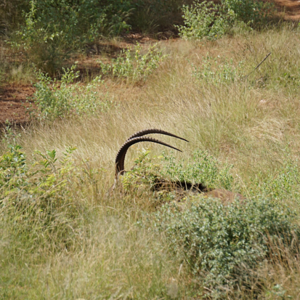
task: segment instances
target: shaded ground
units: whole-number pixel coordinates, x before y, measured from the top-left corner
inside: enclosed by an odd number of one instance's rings
[[[26,84],[8,84],[0,87],[0,126],[4,124],[7,120],[12,123],[18,125],[25,125],[29,120],[29,116],[25,109],[30,106],[30,103],[26,102],[33,94],[35,90],[32,85]],[[103,59],[103,55],[109,57],[116,57],[121,50],[137,42],[141,43],[141,44],[155,41],[154,39],[137,34],[130,34],[123,40],[125,41],[117,44],[119,45],[107,44],[92,45],[87,47],[86,57],[79,58],[78,70],[80,71],[80,79],[84,81],[84,78],[98,74],[100,69],[97,62],[99,59]],[[280,10],[285,12],[284,19],[295,21],[300,21],[300,0],[273,0]],[[165,32],[156,37],[161,40],[172,38],[174,34],[171,32]]]

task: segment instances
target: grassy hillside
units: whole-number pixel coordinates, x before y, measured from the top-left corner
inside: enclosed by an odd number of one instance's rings
[[[231,30],[218,39],[171,39],[132,45],[119,38],[101,41],[100,45],[125,50],[111,54],[103,51],[93,57],[80,53],[69,59],[57,80],[25,64],[26,76],[32,76],[36,89],[31,99],[30,122],[20,129],[8,125],[2,129],[0,148],[0,299],[258,299],[298,299],[300,278],[299,261],[300,172],[299,168],[300,126],[299,86],[300,78],[299,26],[283,24],[259,30],[235,24]],[[126,157],[125,168],[130,171],[123,176],[115,190],[109,190],[114,182],[115,157],[120,147],[131,134],[147,128],[159,128],[186,138],[190,143],[163,136],[154,136],[182,150],[178,153],[153,143],[140,143],[131,147]],[[167,187],[159,192],[152,189],[156,178],[203,183],[211,188],[225,189],[243,195],[243,202],[237,200],[229,204],[207,195],[185,191],[178,192]],[[88,59],[101,70],[96,74],[82,75],[81,63]],[[2,78],[20,85],[21,79],[13,76],[6,61]]]

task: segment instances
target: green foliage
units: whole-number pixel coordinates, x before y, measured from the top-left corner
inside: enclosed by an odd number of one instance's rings
[[[150,46],[147,52],[144,55],[140,44],[137,44],[132,52],[131,49],[123,50],[121,55],[116,59],[113,60],[111,64],[106,64],[100,61],[100,65],[102,70],[103,75],[110,75],[114,77],[123,78],[134,82],[144,80],[158,67],[160,63],[166,56],[158,49],[157,44]]]
[[[220,5],[217,5],[212,2],[203,1],[203,2],[196,1],[191,5],[183,5],[182,9],[183,15],[184,25],[177,26],[179,33],[182,38],[189,39],[200,39],[204,38],[211,39],[215,39],[219,38],[225,34],[228,30],[230,21],[232,21],[233,16],[232,12],[228,12],[226,15],[221,13],[222,9]]]
[[[217,58],[211,57],[207,55],[207,56],[203,58],[201,67],[199,68],[192,64],[193,69],[193,76],[198,80],[204,81],[211,84],[212,83],[217,85],[222,83],[225,84],[231,83],[237,80],[242,78],[244,69],[244,62],[242,61],[235,65],[232,59],[230,60],[223,60],[223,62],[219,56]]]
[[[299,88],[300,74],[300,67],[296,56],[292,58],[287,59],[286,53],[285,55],[284,51],[281,55],[276,54],[275,57],[272,57],[272,62],[269,60],[262,66],[261,71],[260,78],[263,78],[263,86],[271,90],[282,91],[284,90],[287,94],[293,94],[298,95]]]
[[[294,200],[299,201],[300,197],[300,177],[299,162],[290,158],[291,157],[286,157],[281,167],[276,171],[275,175],[258,174],[254,181],[253,179],[252,186],[252,194],[256,194],[258,193],[266,197],[270,197],[277,200]]]
[[[233,182],[233,178],[230,172],[232,166],[226,164],[222,166],[218,160],[212,156],[206,151],[197,150],[193,154],[189,161],[177,162],[176,164],[174,156],[170,156],[165,154],[163,156],[163,167],[160,174],[164,177],[167,176],[173,180],[186,181],[194,183],[201,183],[208,187],[222,187],[226,189],[231,189]]]
[[[33,162],[29,161],[19,145],[10,145],[10,151],[4,154],[0,158],[0,220],[2,224],[6,223],[12,235],[31,248],[39,247],[51,249],[58,247],[70,247],[74,245],[79,235],[83,221],[82,212],[86,209],[84,203],[80,203],[73,198],[72,189],[77,184],[73,181],[77,177],[77,172],[70,157],[75,148],[68,148],[63,154],[63,158],[58,160],[55,150],[49,151],[44,154],[37,151],[35,156]]]
[[[190,207],[183,209],[175,204],[165,204],[156,214],[156,225],[159,230],[165,233],[171,244],[171,249],[186,261],[194,275],[204,279],[204,286],[211,290],[211,296],[216,299],[220,299],[227,290],[239,284],[246,286],[253,280],[252,273],[264,259],[268,259],[271,252],[272,245],[280,244],[291,249],[292,240],[299,235],[299,228],[293,225],[294,213],[286,207],[281,206],[269,200],[249,201],[243,204],[235,202],[228,206],[223,206],[219,200],[193,197],[189,199],[191,203]]]
[[[197,0],[191,5],[183,5],[182,9],[184,25],[177,26],[180,36],[186,39],[201,39],[205,38],[210,40],[219,38],[230,31],[234,25],[243,27],[248,26],[255,27],[259,27],[266,24],[275,13],[275,6],[271,3],[261,1],[249,0],[225,0],[221,1],[221,4],[215,4],[211,1],[201,1]]]
[[[125,190],[134,192],[137,187],[142,188],[142,193],[147,192],[154,184],[156,179],[160,177],[160,167],[158,164],[154,164],[150,157],[149,158],[150,151],[143,151],[135,161],[135,164],[133,168],[125,173],[121,178],[122,182],[122,185]]]
[[[96,78],[90,84],[83,86],[78,83],[74,83],[74,81],[79,75],[79,73],[74,71],[76,66],[73,66],[69,69],[63,69],[64,73],[60,81],[54,80],[44,74],[40,70],[37,74],[37,79],[39,80],[35,85],[36,91],[33,97],[33,100],[38,109],[38,114],[35,109],[30,111],[33,117],[40,119],[46,119],[52,121],[58,118],[64,118],[73,116],[92,115],[102,111],[106,111],[110,107],[110,103],[106,100],[100,98],[96,90],[97,87],[101,82],[100,78]]]
[[[6,146],[16,145],[17,143],[17,139],[21,137],[21,134],[15,130],[13,130],[12,125],[9,121],[6,121],[5,124],[5,128],[2,129],[2,132],[1,143]]]
[[[158,162],[154,162],[149,156],[150,152],[146,151],[139,156],[135,161],[134,167],[124,175],[122,179],[125,189],[130,189],[138,185],[139,187],[143,184],[148,187],[152,187],[156,179],[161,178],[173,181],[177,181],[178,180],[182,182],[201,183],[208,187],[222,187],[226,189],[231,189],[233,186],[233,178],[230,172],[232,166],[228,165],[221,165],[217,160],[217,159],[210,155],[205,151],[195,151],[189,161],[175,162],[175,156],[164,154],[158,158]]]
[[[28,61],[34,64],[38,68],[52,75],[54,75],[61,66],[63,62],[67,59],[77,41],[64,39],[64,31],[59,30],[53,31],[46,26],[40,23],[37,13],[36,3],[31,0],[31,10],[26,14],[25,25],[22,26],[21,30],[16,32],[16,37],[13,41],[12,44],[15,48],[22,49],[27,56]]]
[[[222,5],[224,6],[225,10],[229,12],[233,12],[236,20],[252,26],[257,27],[268,24],[267,23],[276,11],[275,4],[268,2],[264,2],[260,0],[222,0]]]
[[[293,299],[293,297],[289,295],[285,295],[288,291],[283,288],[280,284],[275,284],[272,288],[272,289],[266,292],[266,298],[269,299]]]
[[[30,61],[34,63],[37,67],[52,75],[53,75],[74,50],[82,49],[83,45],[88,42],[92,42],[101,36],[116,35],[129,28],[125,21],[128,16],[131,6],[129,1],[125,1],[119,0],[112,3],[100,3],[94,0],[80,1],[74,4],[74,1],[30,0],[31,7],[25,18],[25,24],[17,34],[17,38],[15,44],[18,48],[23,48],[26,52]]]
[[[142,198],[150,197],[153,204],[159,211],[153,214],[155,218],[154,225],[166,235],[170,243],[170,247],[176,256],[181,257],[188,265],[192,273],[198,280],[199,284],[212,291],[211,296],[216,299],[222,298],[228,290],[233,291],[238,286],[247,288],[254,282],[261,282],[258,286],[262,286],[264,278],[260,278],[256,271],[264,261],[269,259],[273,254],[273,245],[280,245],[291,252],[300,250],[292,248],[293,240],[299,238],[300,230],[295,224],[296,213],[286,205],[279,204],[278,199],[294,194],[298,189],[299,176],[298,167],[294,162],[288,163],[284,169],[276,179],[265,180],[265,185],[261,186],[259,197],[255,188],[255,200],[236,201],[229,205],[225,205],[218,199],[207,198],[206,196],[187,193],[179,195],[180,202],[174,201],[179,198],[170,187],[156,193],[150,191],[158,180],[164,179],[165,183],[179,180],[194,183],[202,183],[210,188],[216,187],[231,190],[235,189],[233,177],[230,173],[231,165],[221,165],[214,157],[203,151],[196,151],[189,161],[177,162],[173,156],[164,155],[153,160],[149,156],[149,152],[144,152],[135,162],[134,168],[121,177],[125,190]],[[268,200],[271,195],[274,200]],[[261,182],[261,178],[257,180]]]

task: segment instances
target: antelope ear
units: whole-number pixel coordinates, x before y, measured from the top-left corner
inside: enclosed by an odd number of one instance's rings
[[[123,145],[118,152],[118,153],[115,160],[115,177],[116,179],[120,173],[121,175],[124,171],[124,166],[125,158],[128,148],[134,144],[141,142],[151,142],[155,143],[160,144],[178,151],[182,152],[181,150],[170,145],[166,143],[159,141],[159,140],[148,137],[135,137],[126,141]]]
[[[134,138],[143,136],[149,134],[161,134],[177,138],[183,140],[187,142],[189,142],[189,141],[183,138],[173,134],[166,131],[165,131],[158,129],[147,129],[138,132],[134,134],[127,139],[127,141]]]

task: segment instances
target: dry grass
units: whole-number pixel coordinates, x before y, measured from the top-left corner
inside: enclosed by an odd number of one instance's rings
[[[297,77],[299,51],[296,46],[299,41],[298,35],[286,29],[281,31],[271,31],[265,34],[226,38],[216,42],[204,44],[193,44],[182,41],[161,44],[170,56],[158,72],[149,79],[143,87],[110,84],[107,88],[110,97],[119,104],[110,114],[103,114],[94,119],[84,120],[74,123],[70,121],[59,122],[52,127],[28,129],[21,142],[30,153],[33,149],[63,148],[67,145],[76,145],[80,157],[90,158],[95,162],[94,166],[112,163],[116,150],[131,133],[144,128],[153,127],[164,128],[189,139],[191,143],[187,145],[174,144],[184,149],[186,154],[198,148],[207,149],[221,158],[226,158],[235,163],[238,161],[237,167],[242,171],[242,162],[246,154],[248,162],[259,158],[261,167],[266,159],[268,165],[270,156],[276,161],[282,156],[281,148],[288,144],[291,150],[297,152],[299,144],[297,137],[298,133],[299,107],[296,81],[294,85],[287,80],[285,84],[273,84],[287,72]],[[206,84],[191,77],[192,69],[190,62],[197,66],[201,66],[203,54],[232,58],[235,63],[245,61],[244,75],[249,73],[265,56],[267,52],[272,52],[270,58],[246,80],[238,80],[230,84]],[[286,65],[282,65],[282,61],[286,61]],[[252,171],[246,166],[247,172]],[[260,85],[259,80],[265,81]]]
[[[174,264],[174,258],[170,258],[167,254],[166,247],[158,236],[152,234],[133,225],[129,217],[122,218],[113,214],[100,212],[99,219],[92,224],[89,230],[92,237],[84,240],[81,251],[74,253],[62,252],[51,256],[42,264],[27,257],[22,264],[15,266],[18,270],[13,277],[14,282],[12,286],[18,290],[13,290],[9,287],[3,287],[2,292],[7,293],[6,299],[20,299],[24,296],[29,299],[108,299],[112,297],[116,299],[154,299],[158,296],[168,293],[168,285],[173,279],[177,282],[184,279],[184,271],[179,271],[180,263]],[[40,255],[48,255],[47,252]]]
[[[164,238],[151,231],[136,226],[136,221],[142,215],[141,207],[134,205],[134,197],[117,195],[109,199],[105,196],[114,179],[114,160],[118,149],[131,134],[144,128],[159,128],[172,132],[190,140],[188,144],[165,137],[160,138],[185,151],[175,154],[176,159],[188,158],[195,149],[205,149],[222,161],[234,164],[233,173],[239,187],[245,195],[253,195],[261,188],[252,184],[254,178],[275,177],[288,152],[292,159],[299,159],[300,138],[299,75],[300,68],[299,33],[288,28],[225,38],[215,42],[193,43],[180,40],[172,42],[162,42],[161,47],[169,56],[157,72],[150,77],[142,87],[110,82],[105,87],[117,106],[110,111],[88,119],[58,121],[50,125],[33,126],[25,129],[16,140],[29,156],[36,149],[42,151],[56,149],[59,155],[68,146],[76,146],[76,163],[90,173],[90,190],[97,185],[97,192],[83,195],[97,212],[97,217],[91,221],[87,236],[83,238],[82,250],[74,253],[41,253],[41,260],[26,254],[24,258],[9,256],[8,260],[1,257],[3,285],[0,289],[3,299],[197,299],[201,296],[201,291],[197,294],[193,281],[179,261],[168,253]],[[299,300],[299,267],[296,258],[291,256],[287,267],[280,259],[264,266],[259,270],[266,278],[266,291],[263,299],[289,299],[287,295]],[[243,73],[232,82],[208,83],[192,76],[194,66],[201,68],[203,56],[207,54],[218,59],[221,65],[223,59],[233,59],[233,65],[244,60]],[[150,147],[154,154],[161,154],[162,148],[156,145],[140,144],[131,148],[128,154],[126,167],[130,168],[139,148]],[[13,248],[12,242],[2,229],[1,248]],[[249,74],[270,51],[272,55],[254,72],[246,80],[243,76]],[[295,208],[299,209],[299,199],[288,199]],[[276,289],[287,291],[283,297]],[[12,267],[14,275],[9,274]]]

